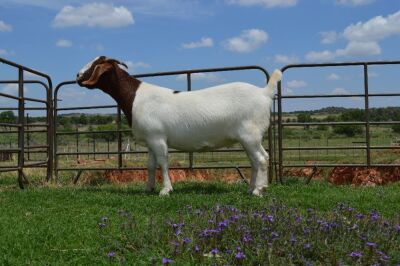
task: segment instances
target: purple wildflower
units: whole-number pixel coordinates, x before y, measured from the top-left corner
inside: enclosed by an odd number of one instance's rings
[[[194,250],[196,253],[200,251],[200,248],[196,245],[194,249]]]
[[[225,220],[221,222],[220,221],[219,226],[221,229],[227,227],[229,223],[228,220]]]
[[[280,235],[276,232],[272,232],[271,235],[271,239],[274,240],[278,238],[279,236]]]
[[[309,249],[313,246],[309,243],[306,243],[304,246],[305,249]]]
[[[251,242],[253,239],[251,235],[247,234],[243,237],[243,241],[247,243],[247,242]]]
[[[117,254],[113,251],[111,251],[106,255],[110,258],[117,256],[115,255]]]
[[[183,241],[184,244],[186,244],[190,243],[191,239],[189,238],[184,238]]]
[[[240,252],[237,252],[235,257],[237,260],[241,260],[245,258],[246,257],[244,253],[239,251]]]
[[[356,252],[352,252],[348,255],[351,257],[356,258],[361,258],[363,256],[361,252],[354,251]]]
[[[211,254],[214,256],[216,256],[219,252],[220,251],[216,248],[215,248],[211,250]]]
[[[376,243],[372,242],[367,242],[366,245],[372,248],[374,248],[378,245]]]
[[[380,256],[381,254],[380,260],[383,261],[388,261],[389,259],[389,257],[383,252],[379,250],[377,250],[377,252]]]
[[[172,263],[172,259],[167,258],[163,257],[162,260],[162,265],[168,265]]]
[[[274,223],[274,217],[272,215],[268,215],[267,217],[268,221],[272,223],[273,221]]]
[[[371,220],[376,221],[380,218],[380,216],[378,212],[376,211],[374,211],[372,212],[370,218],[371,216]]]
[[[356,218],[361,219],[362,219],[366,216],[363,215],[365,214],[360,213],[356,214]]]
[[[396,231],[399,233],[400,233],[400,224],[399,224],[395,226]]]

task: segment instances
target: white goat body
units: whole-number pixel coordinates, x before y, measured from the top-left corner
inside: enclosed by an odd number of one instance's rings
[[[196,91],[175,93],[169,89],[142,82],[137,91],[132,110],[132,122],[133,130],[136,140],[146,144],[149,138],[160,138],[167,143],[168,147],[184,151],[202,151],[215,149],[228,146],[241,141],[244,137],[261,138],[269,125],[270,107],[272,102],[270,90],[262,89],[246,83],[231,83]]]
[[[145,144],[149,149],[148,172],[148,181],[146,190],[151,191],[155,189],[155,172],[158,164],[161,168],[163,179],[163,188],[159,195],[168,195],[172,188],[168,172],[168,147],[184,151],[202,151],[211,150],[231,145],[239,142],[245,150],[252,166],[252,175],[249,189],[252,194],[260,196],[264,188],[268,186],[268,154],[262,146],[262,139],[269,125],[272,100],[277,83],[281,80],[282,72],[275,70],[265,88],[259,88],[247,83],[230,83],[201,90],[188,92],[177,92],[170,89],[139,81],[132,77],[118,66],[119,61],[102,57],[98,57],[83,68],[77,75],[77,80],[80,85],[89,88],[99,88],[112,96],[123,110],[131,125],[137,141]]]

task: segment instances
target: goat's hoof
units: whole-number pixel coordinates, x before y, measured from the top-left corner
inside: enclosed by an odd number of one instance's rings
[[[149,193],[154,192],[155,188],[156,187],[150,186],[146,186],[145,190],[143,190],[147,193]]]
[[[162,196],[169,196],[169,194],[172,190],[172,188],[164,187],[166,188],[164,188],[161,190],[159,195]]]
[[[248,190],[247,190],[249,194],[252,194],[255,188],[253,185],[251,188],[250,186]]]
[[[262,190],[262,189],[255,188],[252,192],[252,195],[259,197],[263,197]]]

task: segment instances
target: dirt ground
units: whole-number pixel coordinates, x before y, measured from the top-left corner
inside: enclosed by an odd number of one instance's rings
[[[221,170],[216,173],[216,170],[170,170],[169,173],[172,182],[191,181],[204,181],[211,180],[215,181],[218,180],[230,183],[233,183],[241,181],[239,174],[235,171],[229,170]],[[147,170],[123,171],[113,170],[109,170],[105,172],[105,178],[110,181],[114,183],[124,183],[138,181],[147,181]],[[162,180],[161,174],[159,170],[157,170],[156,176],[157,182]]]
[[[374,167],[370,168],[360,167],[335,167],[332,171],[328,180],[332,183],[340,185],[345,184],[350,184],[356,186],[370,186],[383,185],[395,182],[400,181],[400,167]]]

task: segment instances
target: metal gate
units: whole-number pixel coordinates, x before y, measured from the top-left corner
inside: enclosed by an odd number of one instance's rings
[[[17,161],[12,160],[13,156],[10,156],[12,163],[5,165],[0,165],[0,172],[7,172],[18,171],[18,184],[22,189],[25,183],[30,183],[24,173],[24,168],[46,168],[46,180],[52,179],[53,163],[53,143],[52,130],[53,122],[52,91],[52,82],[49,76],[40,72],[4,59],[0,58],[0,63],[4,64],[17,71],[18,75],[18,80],[0,80],[0,84],[15,84],[17,89],[17,95],[13,95],[9,93],[0,92],[0,99],[8,99],[8,101],[16,101],[18,107],[1,106],[0,111],[17,111],[16,121],[11,121],[4,123],[0,123],[0,134],[4,135],[17,135],[16,144],[10,141],[9,148],[4,145],[0,146],[0,151],[4,154],[17,154]],[[46,90],[46,95],[45,99],[25,97],[24,88],[26,84],[39,84],[42,88]],[[27,111],[32,110],[41,110],[46,112],[46,119],[45,123],[40,123],[30,124],[26,117]],[[31,145],[29,139],[29,135],[37,133],[46,134],[45,140],[45,144],[41,145]],[[44,78],[46,82],[38,80],[25,80],[24,73],[30,73]],[[28,107],[24,106],[28,103],[35,103],[42,106]],[[36,154],[44,154],[45,158],[38,159],[34,158]]]
[[[122,145],[122,135],[130,132],[130,129],[122,129],[121,116],[121,111],[117,106],[113,105],[69,107],[58,107],[59,97],[59,93],[62,88],[68,85],[76,84],[76,81],[65,81],[56,86],[54,96],[54,109],[55,113],[54,117],[55,155],[55,164],[54,166],[56,177],[60,171],[78,171],[74,182],[76,182],[83,171],[102,170],[143,170],[148,168],[141,166],[129,166],[123,165],[123,156],[131,154],[147,154],[147,150],[124,151]],[[112,108],[117,109],[116,119],[117,127],[116,131],[109,130],[103,131],[100,130],[67,132],[62,132],[58,130],[58,120],[60,112],[67,111],[80,110],[107,109]],[[186,88],[187,92],[192,90],[192,74],[202,73],[236,71],[253,70],[260,71],[267,81],[269,78],[269,74],[264,68],[257,66],[241,66],[239,67],[213,68],[209,69],[198,69],[178,71],[142,74],[134,75],[135,78],[142,78],[166,76],[170,76],[185,75],[187,84]],[[90,134],[114,133],[117,132],[117,150],[113,151],[97,151],[94,142],[92,151],[79,151],[79,135]],[[60,160],[61,157],[70,156],[78,158],[81,156],[95,156],[98,155],[117,155],[117,165],[113,167],[66,167],[61,165]],[[222,165],[216,164],[196,165],[194,158],[194,153],[187,153],[175,150],[169,150],[170,155],[187,154],[187,165],[172,165],[169,169],[236,169],[242,178],[244,177],[239,169],[250,168],[249,163],[237,165]],[[60,150],[59,139],[62,136],[74,136],[77,142],[75,151],[64,151]],[[267,150],[270,154],[269,170],[270,178],[272,178],[274,161],[272,127],[268,129],[267,142]],[[243,148],[226,148],[217,150],[212,153],[244,153]]]
[[[400,124],[400,121],[370,121],[370,99],[373,97],[389,97],[400,96],[400,93],[370,93],[369,89],[368,66],[400,65],[400,61],[380,61],[376,62],[359,62],[337,63],[311,64],[298,64],[288,65],[282,68],[282,74],[293,69],[297,69],[337,67],[344,67],[357,66],[362,68],[363,77],[363,93],[357,94],[346,94],[342,93],[332,94],[293,95],[282,95],[282,85],[279,81],[277,94],[278,116],[278,145],[276,150],[278,151],[278,176],[281,181],[284,174],[283,169],[289,167],[293,168],[302,167],[325,167],[348,166],[356,167],[358,166],[365,167],[384,166],[391,167],[400,166],[400,164],[395,164],[373,163],[371,159],[371,150],[384,149],[382,150],[395,149],[399,149],[399,146],[377,145],[371,145],[371,125],[381,125]],[[296,99],[304,99],[311,98],[315,99],[330,98],[347,98],[350,97],[362,97],[364,102],[364,107],[365,117],[364,121],[326,122],[283,122],[283,100]],[[343,145],[338,146],[296,147],[284,146],[284,135],[283,128],[288,127],[319,126],[317,125],[341,126],[339,125],[360,125],[365,127],[365,136],[364,141],[357,143],[362,145],[353,146]],[[361,163],[320,163],[298,164],[291,164],[285,162],[284,152],[295,151],[326,150],[365,150],[365,162]]]

